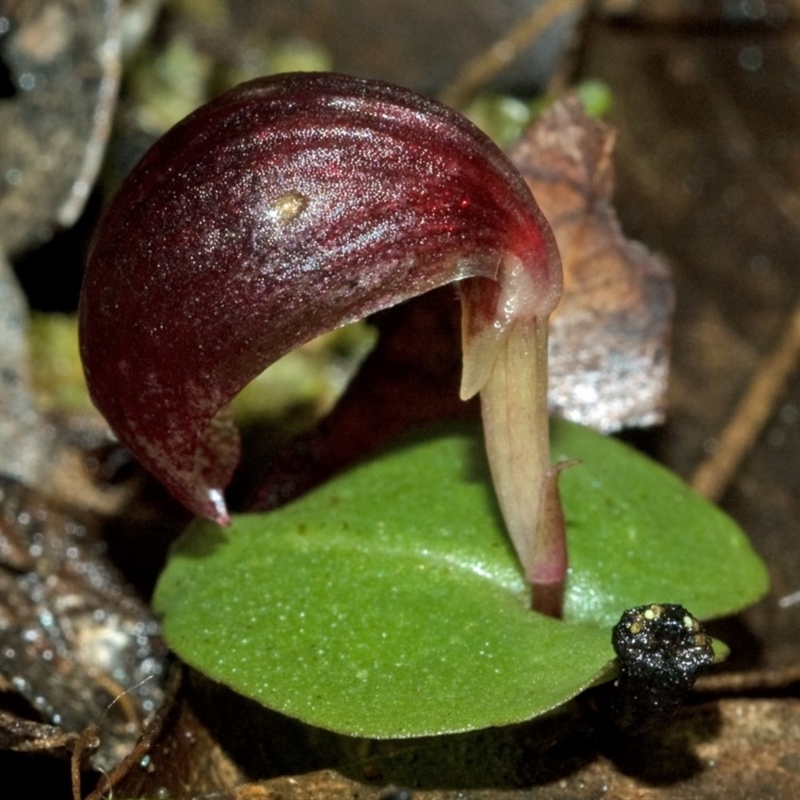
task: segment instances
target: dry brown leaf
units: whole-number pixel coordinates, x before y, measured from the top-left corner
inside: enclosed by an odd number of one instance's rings
[[[612,203],[614,130],[587,115],[577,97],[569,94],[546,111],[509,153],[512,160],[524,176],[555,233],[564,268],[565,288],[561,302],[552,319],[550,357],[551,383],[550,406],[563,417],[606,431],[658,423],[663,417],[668,369],[668,348],[673,300],[669,271],[664,260],[623,235]]]
[[[0,476],[0,681],[5,691],[2,705],[11,712],[0,718],[0,739],[9,750],[54,749],[60,751],[73,737],[94,726],[98,727],[98,748],[89,760],[95,768],[108,770],[129,752],[145,725],[163,701],[167,652],[156,622],[146,605],[135,596],[105,555],[105,545],[86,523],[52,506],[41,494]]]
[[[0,472],[33,485],[43,480],[49,471],[47,463],[54,439],[53,431],[44,421],[34,404],[29,362],[29,351],[27,341],[27,306],[24,296],[4,255],[0,253]]]
[[[82,211],[100,165],[110,127],[120,68],[118,2],[88,3],[76,0],[4,3],[3,20],[7,25],[2,38],[2,63],[12,90],[0,106],[0,128],[3,132],[3,145],[0,149],[0,175],[5,176],[0,189],[0,241],[4,249],[14,256],[49,239],[55,229],[72,225]]]

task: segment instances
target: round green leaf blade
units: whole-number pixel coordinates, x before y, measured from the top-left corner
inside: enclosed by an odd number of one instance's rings
[[[763,588],[763,569],[734,524],[690,493],[685,509],[718,530],[714,557],[733,544],[737,592],[691,592],[695,560],[682,558],[697,533],[691,527],[676,537],[664,537],[644,510],[653,507],[652,493],[667,492],[667,507],[686,491],[673,476],[618,443],[567,423],[555,423],[552,437],[559,457],[584,459],[562,476],[572,562],[566,605],[568,622],[554,621],[528,611],[529,594],[502,526],[488,479],[479,428],[462,428],[404,444],[355,469],[270,515],[240,515],[227,530],[201,520],[192,524],[175,548],[157,589],[154,605],[163,614],[165,636],[178,654],[201,671],[268,706],[318,726],[367,738],[406,737],[460,731],[521,721],[550,710],[613,672],[609,628],[626,606],[646,602],[681,602],[699,615],[726,613],[755,598]],[[648,487],[618,504],[613,495],[634,476]],[[649,576],[640,574],[642,560],[650,565]],[[597,496],[592,503],[581,496],[588,490]],[[702,600],[703,611],[692,608],[692,599]],[[648,548],[649,557],[640,556],[638,546]]]
[[[653,602],[681,603],[701,620],[734,614],[760,598],[768,588],[768,573],[738,525],[720,509],[701,498],[677,476],[622,443],[578,425],[555,422],[552,439],[554,460],[579,459],[580,464],[563,472],[560,485],[564,504],[571,566],[565,605],[565,619],[612,626],[626,608]]]

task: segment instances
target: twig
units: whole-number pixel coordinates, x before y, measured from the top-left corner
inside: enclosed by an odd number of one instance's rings
[[[705,497],[715,500],[721,496],[739,465],[750,450],[761,431],[772,415],[774,407],[784,390],[788,379],[800,360],[800,301],[793,310],[787,329],[776,349],[754,376],[747,391],[740,401],[729,422],[718,437],[718,444],[713,453],[699,465],[691,480],[692,487]]]
[[[70,759],[72,792],[73,800],[81,800],[81,763],[82,759],[88,750],[97,748],[99,744],[98,734],[99,730],[96,725],[90,725],[81,732],[76,742]]]
[[[486,50],[466,62],[453,82],[440,93],[441,101],[453,107],[459,107],[466,103],[474,93],[511,62],[561,15],[575,11],[580,7],[580,3],[557,0],[544,0],[526,17],[511,27],[505,36],[495,42]]]
[[[736,470],[773,414],[775,405],[783,393],[788,379],[800,360],[800,300],[793,309],[788,325],[778,345],[766,362],[756,373],[728,423],[718,437],[718,444],[714,451],[696,470],[690,482],[699,493],[712,500],[719,499],[730,482]],[[759,145],[740,110],[733,101],[723,102],[729,93],[710,75],[705,75],[711,104],[732,147],[756,184],[763,186],[774,200],[776,209],[791,227],[796,226],[800,211],[800,199],[783,177],[762,160],[754,167],[759,151]]]

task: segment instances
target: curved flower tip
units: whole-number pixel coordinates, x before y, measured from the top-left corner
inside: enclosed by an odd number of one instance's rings
[[[388,84],[323,73],[281,75],[244,84],[195,112],[159,140],[126,180],[100,225],[87,265],[80,306],[81,351],[90,392],[122,442],[188,509],[221,522],[228,518],[222,494],[238,459],[236,431],[217,413],[258,373],[286,352],[321,333],[447,283],[461,282],[464,313],[464,394],[485,393],[487,443],[495,436],[506,406],[508,432],[521,420],[520,436],[534,435],[535,469],[518,481],[515,468],[496,467],[499,495],[539,496],[531,480],[542,481],[547,457],[546,404],[546,319],[561,294],[560,264],[552,235],[522,178],[490,140],[456,112],[423,97]],[[503,384],[522,359],[533,384],[508,393]]]

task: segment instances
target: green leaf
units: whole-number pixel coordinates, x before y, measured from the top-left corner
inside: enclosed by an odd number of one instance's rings
[[[545,618],[528,610],[529,594],[499,517],[487,472],[479,428],[454,428],[395,448],[271,514],[237,516],[228,529],[196,520],[177,544],[156,590],[155,605],[164,618],[164,635],[178,655],[201,671],[272,708],[315,725],[371,738],[416,736],[460,731],[526,720],[560,705],[588,686],[614,675],[609,629],[626,607],[652,602],[679,602],[701,617],[730,613],[756,599],[766,589],[765,571],[740,531],[726,516],[691,493],[676,477],[619,443],[565,422],[553,425],[553,446],[558,458],[583,460],[562,475],[571,559],[565,622]]]
[[[583,463],[562,473],[561,484],[568,535],[571,570],[565,606],[565,619],[612,626],[625,608],[653,602],[681,603],[701,620],[732,614],[748,606],[765,593],[769,584],[766,569],[737,525],[726,514],[697,495],[674,474],[616,440],[602,436],[579,426],[562,423],[555,426],[552,440],[554,461],[578,458]]]

